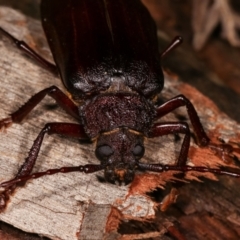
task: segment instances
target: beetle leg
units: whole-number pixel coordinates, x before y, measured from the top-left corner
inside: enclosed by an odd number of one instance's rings
[[[30,148],[29,154],[24,163],[18,172],[17,177],[30,174],[37,158],[43,139],[45,134],[47,133],[48,135],[55,134],[63,135],[63,136],[82,139],[84,140],[89,139],[84,130],[83,126],[78,124],[68,123],[47,123],[41,131],[38,136],[35,140],[31,149]]]
[[[10,117],[0,120],[0,129],[9,127],[12,123],[20,123],[33,109],[46,95],[48,95],[55,99],[59,106],[63,108],[68,114],[79,120],[79,116],[78,107],[73,103],[71,99],[62,92],[59,88],[55,86],[51,86],[51,87],[45,89],[39,92],[33,96],[21,107],[16,111],[14,113],[10,114]]]
[[[64,136],[77,138],[85,140],[85,139],[89,139],[84,130],[83,126],[78,124],[68,123],[47,123],[41,131],[35,140],[29,152],[28,156],[23,164],[20,168],[16,176],[16,177],[9,181],[8,182],[7,187],[3,187],[5,186],[0,184],[0,187],[4,188],[0,190],[3,190],[0,194],[0,211],[5,207],[9,198],[9,195],[13,192],[16,187],[16,182],[20,181],[16,179],[29,179],[29,174],[30,174],[35,164],[44,137],[46,133],[50,135],[53,134],[59,134]],[[44,173],[44,175],[42,172],[41,176],[48,174],[54,174],[54,173],[53,169],[52,171]],[[86,166],[83,170],[84,171],[88,173],[91,170],[88,170]],[[67,169],[66,170],[65,171],[64,169],[59,171],[68,172],[71,170]],[[90,168],[94,170],[94,167]],[[34,178],[35,177],[30,177],[30,178]]]
[[[31,48],[23,41],[21,41],[17,39],[13,36],[7,32],[2,28],[0,26],[0,32],[14,43],[16,47],[26,54],[30,57],[37,61],[39,63],[48,70],[55,74],[59,73],[58,72],[57,67],[53,64],[49,62],[42,57]]]
[[[239,148],[235,148],[230,144],[216,144],[212,143],[205,132],[195,109],[191,102],[183,95],[179,95],[175,97],[166,102],[157,108],[157,118],[161,118],[163,116],[182,106],[186,106],[187,111],[195,133],[196,133],[197,142],[200,146],[204,147],[208,147],[215,152],[216,155],[220,157],[223,161],[228,162],[230,158],[234,158],[233,152],[240,154],[240,152]]]
[[[157,137],[169,134],[173,134],[178,133],[185,134],[182,145],[180,153],[176,165],[172,165],[152,164],[138,163],[138,168],[141,170],[147,170],[156,172],[173,171],[188,172],[186,171],[209,172],[221,175],[226,175],[234,177],[240,177],[240,172],[235,170],[229,170],[210,168],[206,167],[190,166],[186,165],[189,147],[190,145],[190,132],[188,124],[183,122],[176,123],[172,122],[165,123],[156,123],[151,129],[149,133],[148,137]],[[215,145],[210,143],[210,147],[220,148],[219,151],[228,152],[228,153],[232,151],[231,145],[226,144],[226,151],[221,148],[221,146]]]
[[[190,144],[190,132],[188,124],[183,122],[176,123],[172,122],[169,122],[165,123],[156,123],[152,128],[149,133],[148,137],[153,138],[153,137],[157,137],[169,134],[174,134],[178,133],[185,134],[185,137],[184,137],[181,149],[176,165],[178,166],[182,166],[186,165],[187,157]]]
[[[157,118],[160,118],[165,115],[182,106],[186,106],[189,117],[191,122],[193,126],[194,132],[196,133],[197,141],[200,146],[206,146],[208,145],[210,140],[206,134],[202,125],[195,109],[191,102],[183,95],[179,95],[175,97],[166,102],[157,108]]]

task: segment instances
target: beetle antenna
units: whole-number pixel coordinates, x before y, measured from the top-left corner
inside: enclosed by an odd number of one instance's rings
[[[100,165],[88,164],[86,165],[82,165],[74,167],[65,167],[53,169],[50,169],[46,171],[34,173],[29,175],[23,176],[18,176],[11,180],[7,181],[4,182],[0,184],[0,188],[8,188],[15,184],[22,182],[24,182],[28,180],[33,179],[39,178],[45,175],[52,175],[58,173],[80,172],[83,172],[87,174],[90,173],[96,172],[102,170],[107,166],[103,165]]]
[[[160,54],[162,60],[162,58],[164,58],[166,54],[167,54],[177,47],[183,42],[183,38],[180,36],[176,36],[164,51]]]
[[[240,177],[240,172],[234,171],[230,171],[222,169],[214,168],[203,167],[195,166],[183,165],[185,166],[169,165],[153,164],[149,164],[139,163],[138,165],[140,170],[146,170],[156,172],[175,171],[186,172],[190,171],[203,172],[208,172],[213,173],[219,175],[225,175],[238,178]]]

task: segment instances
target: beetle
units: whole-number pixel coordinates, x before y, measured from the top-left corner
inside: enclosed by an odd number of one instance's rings
[[[20,123],[46,95],[50,96],[70,115],[80,123],[59,123],[55,122],[47,123],[41,130],[33,144],[25,161],[19,170],[15,178],[0,184],[2,191],[0,195],[0,208],[4,209],[9,198],[18,183],[43,176],[60,172],[64,173],[76,171],[88,173],[104,170],[105,179],[109,182],[130,183],[133,179],[136,170],[147,170],[157,172],[176,170],[184,172],[189,171],[210,172],[240,177],[239,173],[225,170],[186,165],[190,141],[190,132],[188,124],[184,122],[178,122],[156,123],[157,120],[181,106],[186,107],[199,146],[213,148],[219,155],[223,156],[239,150],[228,144],[213,144],[206,134],[193,105],[185,96],[179,95],[159,106],[154,100],[164,87],[164,79],[161,67],[161,59],[182,41],[181,37],[176,37],[170,45],[159,55],[155,23],[149,13],[140,0],[67,0],[63,1],[51,0],[41,0],[42,24],[56,65],[47,61],[36,53],[24,42],[18,40],[1,28],[1,33],[10,39],[16,46],[50,71],[59,74],[70,97],[55,86],[44,89],[33,96],[19,109],[0,121],[0,128],[7,128],[13,123]],[[57,169],[50,169],[44,172],[31,173],[37,158],[45,134],[58,134],[79,139],[96,141],[96,147],[95,154],[101,164],[90,164],[73,167],[64,167]],[[175,165],[150,164],[139,162],[144,154],[144,137],[153,138],[169,134],[185,134],[180,153]]]

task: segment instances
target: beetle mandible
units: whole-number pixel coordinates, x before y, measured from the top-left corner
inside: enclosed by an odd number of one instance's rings
[[[198,145],[202,147],[214,147],[219,153],[227,151],[231,152],[236,150],[229,144],[213,145],[204,130],[194,107],[188,99],[181,94],[158,106],[154,99],[160,93],[164,85],[163,73],[161,67],[161,58],[182,41],[181,37],[176,37],[166,50],[159,54],[155,23],[147,10],[139,0],[67,0],[63,1],[51,0],[41,0],[42,23],[56,66],[44,59],[35,52],[24,42],[18,40],[1,28],[1,33],[13,41],[15,45],[53,73],[59,73],[63,83],[71,98],[55,86],[44,89],[33,96],[21,107],[7,118],[0,120],[0,128],[7,128],[13,123],[20,123],[46,95],[50,96],[70,115],[80,122],[80,124],[51,122],[45,125],[34,142],[25,161],[19,170],[15,178],[0,185],[4,189],[0,195],[1,209],[5,207],[10,195],[16,187],[16,183],[50,174],[78,171],[88,173],[104,170],[105,179],[110,182],[129,183],[134,179],[135,170],[146,170],[160,172],[169,170],[210,172],[238,177],[239,173],[203,167],[192,167],[186,165],[190,141],[190,131],[187,123],[181,122],[155,123],[156,120],[182,106],[186,108],[196,136]],[[96,148],[95,153],[101,164],[90,164],[73,167],[63,167],[59,169],[51,169],[47,171],[31,174],[45,134],[59,134],[85,140],[96,140]],[[139,162],[144,154],[144,137],[152,138],[170,134],[185,134],[180,153],[175,165],[147,164]]]

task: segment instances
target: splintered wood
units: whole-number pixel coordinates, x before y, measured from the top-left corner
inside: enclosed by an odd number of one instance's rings
[[[4,212],[0,214],[1,220],[27,232],[35,233],[54,239],[101,239],[98,232],[105,233],[107,224],[112,223],[111,219],[113,208],[119,212],[117,219],[111,226],[118,227],[118,221],[125,219],[149,219],[154,218],[158,204],[145,194],[159,187],[163,188],[166,182],[177,181],[173,171],[161,174],[151,173],[139,173],[131,184],[127,186],[118,186],[97,180],[103,176],[102,171],[95,174],[74,173],[68,174],[59,174],[43,177],[39,179],[28,181],[25,186],[16,190]],[[63,89],[60,79],[56,78],[25,56],[18,50],[4,37],[0,35],[0,69],[1,83],[0,94],[1,98],[0,105],[0,118],[7,117],[7,114],[15,110],[25,102],[35,93],[54,84]],[[47,122],[75,122],[64,111],[58,108],[51,110],[55,104],[51,98],[47,97],[30,115],[21,125],[15,124],[0,135],[0,182],[11,179],[23,162],[38,133]],[[240,125],[230,119],[219,111],[215,105],[196,90],[173,77],[166,76],[165,88],[161,95],[166,100],[181,93],[185,94],[192,102],[197,109],[202,122],[209,135],[215,139],[220,138],[226,141],[236,142],[240,140]],[[43,143],[34,171],[43,171],[50,168],[58,168],[64,166],[75,166],[98,162],[94,154],[94,144],[80,144],[78,141],[57,136],[46,136]],[[50,55],[39,22],[27,19],[16,11],[1,7],[0,12],[0,26],[18,38],[27,41],[31,47],[35,48],[34,42],[42,42],[41,48],[36,50],[49,57]],[[182,141],[174,141],[174,136],[166,136],[161,138],[147,140],[145,157],[141,161],[155,163],[174,164],[178,156]],[[201,149],[192,141],[188,164],[212,167],[224,166],[229,164],[223,162],[208,149]],[[160,121],[178,121],[176,116],[184,116],[188,119],[185,107],[181,108],[165,117]],[[213,174],[203,173],[188,173],[184,181],[196,179],[201,175],[214,180],[218,179]],[[31,26],[31,33],[28,29],[29,22],[34,22]],[[32,40],[31,36],[41,36],[41,38]],[[93,229],[91,237],[88,234],[89,230]],[[91,216],[92,209],[97,211]],[[109,231],[113,231],[113,227],[108,227]],[[101,224],[94,220],[101,219]]]

